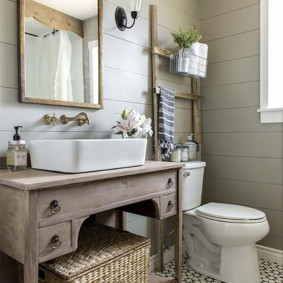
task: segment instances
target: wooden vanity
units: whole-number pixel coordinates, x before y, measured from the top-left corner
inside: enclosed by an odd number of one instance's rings
[[[0,250],[2,254],[2,261],[0,258],[0,283],[13,282],[8,277],[5,264],[10,257],[24,265],[24,283],[38,283],[38,264],[65,254],[75,251],[77,247],[78,236],[82,223],[91,215],[118,208],[123,210],[163,219],[175,215],[175,246],[176,268],[176,281],[181,283],[182,237],[182,215],[181,200],[182,164],[148,161],[144,166],[78,174],[65,174],[29,169],[23,172],[9,173],[5,170],[0,170]]]

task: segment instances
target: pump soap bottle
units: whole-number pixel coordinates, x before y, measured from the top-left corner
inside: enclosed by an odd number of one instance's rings
[[[22,126],[15,126],[14,129],[15,129],[15,133],[13,137],[13,140],[8,142],[7,159],[7,169],[11,172],[22,171],[26,169],[27,165],[27,155],[26,142],[22,140],[21,141],[21,136],[18,134],[19,128],[22,128]]]

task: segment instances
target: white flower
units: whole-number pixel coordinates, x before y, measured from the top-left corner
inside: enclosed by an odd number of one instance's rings
[[[125,108],[122,112],[119,121],[117,121],[117,125],[112,128],[116,128],[116,134],[120,134],[123,138],[132,137],[147,137],[147,134],[152,135],[151,123],[151,119],[150,118],[146,119],[145,115],[141,115],[140,113],[133,109],[129,109]]]

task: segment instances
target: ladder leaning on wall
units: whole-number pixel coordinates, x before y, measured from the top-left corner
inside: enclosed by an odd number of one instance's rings
[[[157,8],[155,5],[151,5],[151,34],[152,68],[152,81],[153,97],[152,95],[153,112],[154,150],[154,157],[156,161],[161,161],[161,150],[159,146],[158,131],[158,117],[159,99],[160,91],[159,93],[158,76],[158,70],[159,58],[160,56],[165,58],[170,59],[171,52],[162,48],[158,47],[158,31],[157,12]],[[175,92],[175,97],[181,99],[187,99],[192,100],[193,116],[193,126],[194,138],[197,143],[201,144],[201,119],[200,115],[201,107],[200,80],[201,79],[191,78],[191,91],[187,93],[181,92]],[[163,228],[163,220],[161,219],[158,224],[158,248],[157,246],[158,254],[158,267],[160,271],[163,271],[164,259],[163,253],[164,249],[163,244],[164,233]],[[200,159],[201,155],[199,154],[198,158]]]

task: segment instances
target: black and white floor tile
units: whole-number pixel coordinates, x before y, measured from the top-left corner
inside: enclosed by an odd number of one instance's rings
[[[261,283],[283,283],[283,267],[276,263],[261,259],[260,261],[260,265]],[[182,275],[182,283],[222,283],[219,281],[200,274],[194,271],[187,266],[185,257],[183,264]],[[164,272],[155,272],[157,276],[164,277],[174,277],[174,261],[171,261],[164,266]]]

